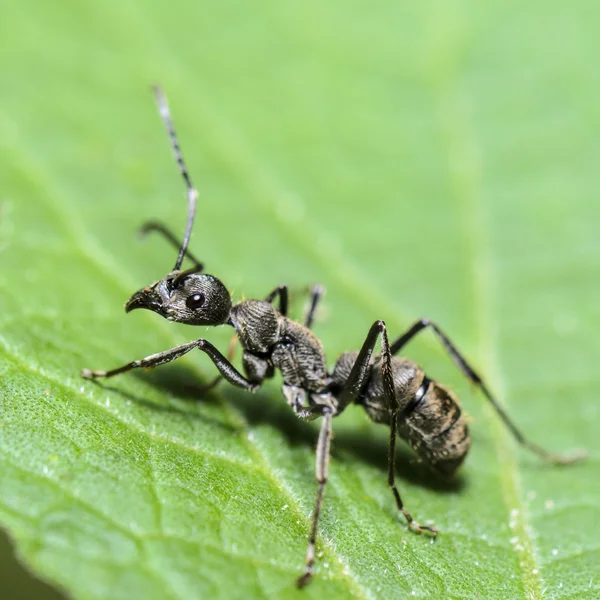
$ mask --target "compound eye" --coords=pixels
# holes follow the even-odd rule
[[[206,298],[204,294],[199,293],[189,296],[186,300],[186,305],[189,309],[194,310],[202,307],[205,303]]]

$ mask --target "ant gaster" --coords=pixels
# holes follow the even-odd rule
[[[446,387],[428,378],[420,367],[410,360],[396,356],[413,337],[426,328],[430,328],[464,375],[480,389],[518,442],[544,459],[559,464],[566,464],[583,457],[583,452],[567,456],[552,454],[526,439],[491,393],[484,382],[439,327],[427,319],[420,319],[402,335],[390,344],[385,323],[380,320],[373,323],[360,350],[343,353],[329,372],[322,344],[310,328],[323,288],[315,285],[305,323],[301,324],[287,317],[288,294],[286,286],[278,286],[263,300],[247,299],[233,305],[230,294],[222,282],[214,276],[203,273],[203,266],[188,250],[196,208],[197,191],[192,184],[179,147],[165,96],[160,88],[154,87],[160,113],[168,133],[178,166],[187,186],[188,214],[186,230],[173,270],[163,279],[135,293],[126,304],[126,311],[142,308],[155,312],[171,321],[194,325],[229,325],[233,327],[243,349],[243,374],[207,340],[201,339],[132,362],[110,371],[83,370],[81,375],[87,378],[109,377],[138,368],[149,368],[170,362],[197,348],[209,356],[223,378],[234,385],[253,393],[279,369],[283,382],[283,395],[297,417],[307,420],[322,418],[316,453],[316,477],[318,486],[304,573],[296,582],[301,588],[311,580],[315,558],[317,526],[327,480],[333,417],[339,415],[350,403],[362,406],[373,421],[387,425],[389,429],[388,481],[399,509],[414,532],[436,535],[438,531],[431,525],[419,525],[406,509],[395,484],[395,445],[397,434],[410,445],[423,462],[445,477],[452,476],[465,459],[471,444],[467,420],[455,395]],[[151,221],[142,230],[159,232],[173,244],[179,247],[176,237],[163,225]],[[182,271],[181,266],[185,256],[194,262],[193,267]],[[378,338],[382,353],[373,355]],[[273,305],[277,298],[278,308]]]

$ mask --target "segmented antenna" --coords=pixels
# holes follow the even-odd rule
[[[187,250],[192,231],[195,216],[198,193],[193,185],[183,158],[171,117],[167,99],[162,89],[158,86],[154,85],[152,88],[156,99],[160,115],[165,125],[175,157],[178,167],[187,187],[188,212],[186,228],[182,244],[179,250],[178,256],[173,270],[177,272],[180,268]]]

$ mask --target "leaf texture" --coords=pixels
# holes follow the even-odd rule
[[[598,143],[600,81],[596,73],[598,6],[589,2],[423,2],[362,4],[354,2],[96,2],[62,5],[32,0],[5,7],[0,25],[2,79],[0,229],[0,522],[13,540],[18,557],[34,574],[76,599],[295,598],[600,599],[599,403],[596,396],[600,291]],[[442,533],[435,542],[411,534],[397,513],[386,480],[386,431],[353,407],[334,421],[335,439],[319,535],[316,580],[301,593],[293,585],[302,568],[316,489],[314,478],[315,427],[295,420],[274,381],[252,397],[224,385],[206,396],[199,389],[215,372],[206,357],[193,355],[149,373],[131,374],[97,385],[79,378],[80,368],[110,368],[201,336],[226,349],[229,331],[172,325],[151,314],[124,315],[121,307],[130,294],[167,273],[175,253],[158,238],[137,242],[133,233],[144,219],[160,219],[182,232],[186,213],[182,188],[148,86],[155,81],[167,90],[184,152],[201,197],[192,247],[237,297],[262,297],[281,282],[292,286],[294,315],[301,315],[306,286],[320,281],[328,291],[315,327],[331,363],[342,350],[359,348],[373,320],[382,318],[396,336],[422,315],[437,321],[471,359],[524,431],[548,449],[588,448],[589,461],[564,469],[546,466],[516,445],[481,396],[470,389],[428,333],[408,347],[407,353],[458,393],[472,420],[473,451],[455,484],[440,483],[402,446],[398,451],[398,484],[408,509],[420,520],[433,520]]]

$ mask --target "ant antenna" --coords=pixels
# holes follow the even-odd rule
[[[193,185],[183,158],[171,117],[167,99],[162,89],[158,85],[152,86],[158,107],[160,115],[165,125],[179,170],[187,186],[188,212],[186,228],[182,244],[179,250],[178,256],[173,270],[177,272],[180,268],[187,250],[192,231],[196,209],[196,201],[198,196],[198,192]]]

